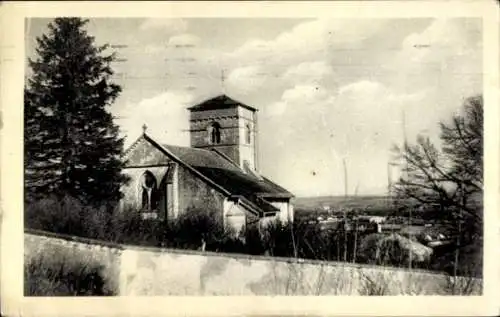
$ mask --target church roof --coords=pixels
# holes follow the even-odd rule
[[[283,188],[268,179],[263,177],[259,178],[251,174],[243,172],[234,162],[230,161],[227,157],[220,155],[218,151],[168,145],[161,145],[181,160],[215,183],[234,195],[246,197],[252,201],[256,201],[256,197],[290,198],[294,196]]]
[[[193,167],[198,166],[214,168],[230,170],[239,171],[239,167],[232,162],[227,159],[221,159],[221,156],[215,151],[196,148],[178,146],[163,144],[161,145],[166,148],[181,160],[189,165]]]
[[[253,107],[244,104],[238,101],[231,98],[224,94],[211,98],[191,107],[187,110],[194,111],[212,110],[219,109],[224,109],[237,107],[239,106],[247,109],[253,111],[257,111],[257,109]]]
[[[146,142],[159,150],[156,154],[146,151],[147,161],[147,165],[160,165],[167,164],[165,158],[169,157],[178,163],[183,165],[193,172],[200,178],[209,183],[213,187],[232,199],[237,200],[244,206],[253,212],[262,215],[276,212],[280,210],[268,202],[273,199],[288,199],[294,197],[291,193],[270,180],[260,175],[255,172],[251,173],[242,169],[227,156],[214,149],[211,150],[162,144],[157,143],[157,142],[144,133],[141,137],[134,142],[126,153],[127,161],[131,167],[137,167],[138,162],[136,157],[131,156],[132,150],[138,147],[141,142]],[[137,153],[144,155],[139,149]]]

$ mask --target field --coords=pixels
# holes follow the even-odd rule
[[[353,209],[360,210],[362,215],[377,216],[390,216],[395,210],[387,196],[320,196],[316,197],[298,197],[293,200],[296,218],[298,219],[313,220],[320,216],[328,216],[336,213],[340,213],[343,209]]]
[[[316,197],[296,197],[293,202],[296,208],[303,209],[323,209],[323,207],[338,208],[360,208],[373,210],[382,209],[387,209],[390,205],[389,197],[385,196],[346,196],[348,197],[340,196],[320,196]]]

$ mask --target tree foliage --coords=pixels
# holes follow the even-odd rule
[[[435,209],[439,212],[438,216],[454,222],[463,225],[462,231],[475,236],[480,235],[482,223],[483,167],[483,101],[482,96],[475,96],[467,99],[463,105],[462,112],[454,116],[450,122],[440,122],[442,147],[435,146],[428,137],[418,136],[416,144],[406,144],[401,148],[396,147],[399,158],[403,163],[403,177],[399,180],[394,189],[400,201],[411,202],[413,206]]]
[[[121,197],[119,189],[122,182],[127,180],[121,172],[122,166],[123,139],[118,136],[118,128],[113,122],[113,118],[107,109],[117,97],[121,90],[119,86],[110,82],[113,72],[110,65],[115,58],[114,54],[106,54],[107,45],[96,47],[93,37],[87,34],[85,26],[88,21],[77,18],[58,18],[48,25],[48,32],[37,39],[36,59],[28,61],[33,74],[27,80],[24,95],[25,119],[25,187],[28,200],[54,194],[60,196],[69,195],[80,199],[87,204],[102,205],[117,201]]]

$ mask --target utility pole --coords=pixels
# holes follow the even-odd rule
[[[407,142],[406,127],[406,123],[405,112],[403,108],[402,115],[402,119],[404,143],[405,159],[405,175],[407,180],[408,178],[408,161],[406,152],[408,144]],[[412,266],[412,247],[413,243],[411,239],[411,226],[412,208],[413,207],[409,206],[408,211],[408,229],[410,242],[409,259],[408,267],[411,272]]]
[[[344,221],[344,262],[347,262],[347,224],[346,213],[347,209],[346,202],[347,204],[348,186],[348,179],[346,163],[345,157],[343,160],[344,178],[344,183],[345,187],[344,196],[345,202],[343,215]]]
[[[387,186],[387,193],[388,197],[387,202],[387,206],[389,207],[391,206],[392,198],[392,185],[391,168],[391,164],[392,163],[388,162],[387,167],[387,175],[388,179]]]
[[[358,214],[356,211],[355,214],[352,216],[356,218],[354,224],[355,222],[354,229],[354,239],[353,254],[352,263],[355,263],[356,261],[357,246],[358,234],[359,223],[358,220]],[[358,192],[359,182],[358,182],[355,189],[354,196],[357,197]]]

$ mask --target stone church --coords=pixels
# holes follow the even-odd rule
[[[172,219],[189,210],[211,210],[220,215],[225,224],[232,226],[237,231],[252,225],[260,225],[270,220],[278,218],[284,222],[293,221],[293,207],[291,203],[292,194],[282,187],[262,175],[258,172],[257,145],[257,109],[234,100],[224,94],[188,108],[190,112],[190,139],[191,147],[184,147],[162,144],[156,141],[144,131],[125,153],[126,167],[123,172],[131,177],[131,181],[121,189],[124,194],[122,207],[126,205],[140,211],[144,217],[162,220]]]

